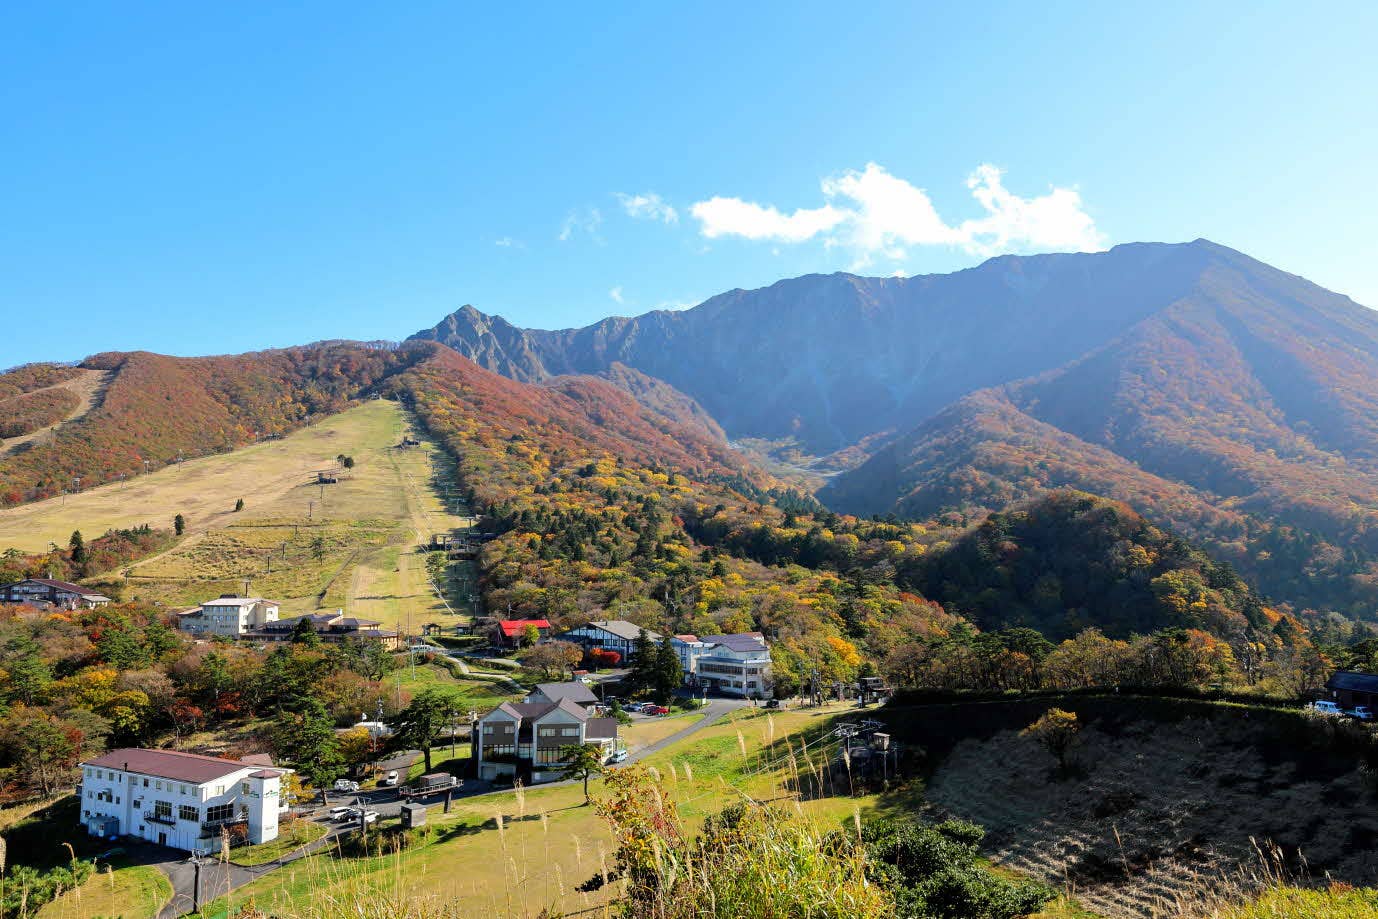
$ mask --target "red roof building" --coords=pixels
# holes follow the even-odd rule
[[[552,629],[551,623],[545,619],[523,619],[519,620],[506,620],[498,623],[503,643],[513,647],[519,644],[528,627],[534,627],[538,631],[540,638],[545,638]]]

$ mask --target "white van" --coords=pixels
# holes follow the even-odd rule
[[[1311,709],[1320,714],[1338,716],[1345,714],[1338,704],[1332,701],[1321,700],[1313,702],[1310,706]]]

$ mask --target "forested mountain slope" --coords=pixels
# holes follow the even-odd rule
[[[658,312],[557,332],[523,330],[467,307],[416,337],[443,341],[491,369],[528,381],[626,366],[668,383],[702,405],[732,436],[794,441],[810,452],[838,450],[870,461],[833,479],[818,496],[837,511],[926,519],[950,510],[981,514],[1054,487],[1072,487],[1126,501],[1155,521],[1205,543],[1217,558],[1231,561],[1274,597],[1298,604],[1372,618],[1378,602],[1378,312],[1224,247],[1202,240],[1187,244],[1130,244],[1095,254],[995,258],[970,271],[905,279],[807,275],[760,290],[728,292],[685,312]]]
[[[974,394],[890,444],[859,468],[836,478],[820,496],[841,510],[926,516],[950,509],[996,509],[1048,487],[1070,486],[1117,498],[1207,545],[1217,557],[1231,561],[1274,597],[1373,619],[1378,592],[1378,314],[1226,249],[1203,273],[1194,291],[1101,348],[1057,371]]]

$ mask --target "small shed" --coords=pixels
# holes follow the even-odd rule
[[[400,815],[402,827],[408,829],[420,827],[426,825],[427,806],[417,803],[404,803],[401,807]]]

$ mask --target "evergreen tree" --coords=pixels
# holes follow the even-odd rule
[[[185,528],[185,517],[179,512],[173,519],[175,535],[180,536],[184,534]]]
[[[625,679],[630,691],[634,694],[651,688],[654,682],[654,674],[656,667],[656,650],[647,632],[642,628],[634,640],[629,667],[629,671]]]
[[[317,647],[321,644],[319,637],[311,621],[309,616],[302,616],[294,626],[291,638],[291,643],[313,647]]]
[[[75,529],[71,535],[69,544],[70,552],[70,557],[73,563],[80,566],[84,564],[87,560],[87,552],[81,532]]]
[[[444,731],[448,730],[461,706],[456,696],[447,690],[433,688],[425,690],[417,695],[406,708],[388,720],[395,732],[393,740],[407,747],[413,747],[422,751],[427,773],[432,769],[431,747]]]
[[[322,703],[313,696],[304,696],[296,709],[280,721],[273,734],[274,748],[279,755],[294,765],[300,775],[317,788],[327,787],[344,772],[344,764],[334,726]]]
[[[668,634],[663,636],[655,652],[655,666],[653,671],[651,688],[655,701],[660,704],[665,704],[682,682],[682,671],[679,656],[672,644],[672,638]]]

